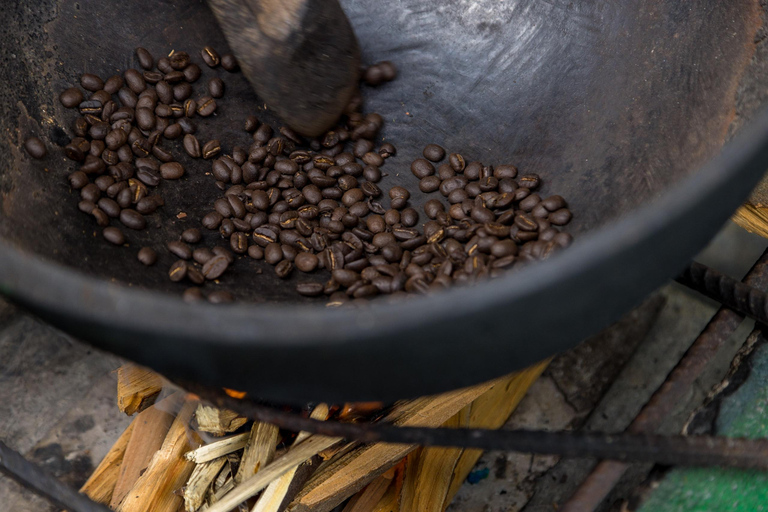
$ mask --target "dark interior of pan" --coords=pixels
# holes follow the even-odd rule
[[[145,244],[159,249],[197,222],[220,193],[206,174],[209,163],[187,159],[178,145],[170,147],[188,169],[185,179],[160,185],[166,206],[149,216],[149,230],[128,233],[130,249],[105,244],[93,219],[77,211],[78,193],[70,189],[65,176],[76,168],[59,147],[68,142],[75,113],[60,106],[57,95],[86,71],[106,77],[136,65],[133,49],[142,45],[158,56],[185,49],[200,63],[199,50],[207,44],[226,52],[227,45],[206,4],[200,0],[160,1],[41,0],[33,2],[4,2],[0,10],[2,57],[0,92],[4,144],[0,145],[0,277],[2,292],[73,334],[174,376],[245,390],[273,400],[394,398],[454,388],[507,373],[565,349],[609,323],[681,268],[708,240],[751,189],[764,168],[759,129],[746,129],[733,147],[716,159],[734,115],[738,85],[751,59],[760,18],[755,0],[646,1],[422,0],[341,2],[358,35],[365,63],[392,59],[400,69],[398,80],[365,92],[366,110],[380,112],[387,122],[382,137],[397,146],[399,153],[385,164],[383,186],[401,185],[411,190],[415,207],[425,200],[408,165],[431,142],[488,164],[510,163],[544,178],[544,193],[565,195],[575,216],[569,230],[578,238],[574,246],[547,261],[480,285],[397,302],[375,301],[365,308],[327,309],[321,299],[303,299],[293,290],[298,279],[328,280],[325,271],[281,281],[266,263],[240,259],[218,284],[239,298],[234,306],[188,305],[179,300],[185,284],[169,282],[167,271],[174,258],[162,250],[158,265],[147,269],[136,261],[136,251]],[[249,135],[241,128],[248,113],[275,124],[242,75],[204,67],[204,77],[221,76],[228,89],[216,115],[197,125],[201,140],[217,137],[229,152],[234,144],[248,145]],[[34,162],[19,148],[27,136],[38,135],[50,146],[50,156]],[[217,232],[205,232],[205,244],[223,243]]]

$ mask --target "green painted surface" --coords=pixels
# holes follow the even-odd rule
[[[640,512],[711,512],[730,511],[751,512],[768,511],[768,473],[752,471],[717,469],[673,469],[668,474],[641,507]],[[732,395],[723,400],[716,427],[718,434],[733,437],[768,437],[768,344],[758,348],[752,356],[752,370],[746,382]]]

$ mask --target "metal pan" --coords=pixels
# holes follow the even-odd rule
[[[683,5],[673,0],[556,2],[473,0],[342,1],[357,32],[365,61],[392,60],[401,68],[398,80],[366,93],[367,109],[382,113],[387,123],[383,136],[400,150],[385,166],[387,187],[398,183],[414,192],[416,206],[425,200],[407,166],[429,141],[490,164],[511,163],[545,177],[545,191],[569,198],[577,243],[561,254],[491,282],[394,303],[375,301],[367,308],[330,310],[293,292],[297,277],[282,282],[261,262],[240,261],[221,283],[242,301],[230,306],[186,305],[179,297],[184,285],[167,281],[170,254],[149,270],[137,263],[135,253],[142,244],[160,247],[197,221],[217,195],[203,166],[188,161],[189,177],[161,190],[167,205],[150,218],[150,230],[130,234],[131,249],[111,247],[96,235],[92,220],[76,211],[77,197],[64,178],[74,167],[55,148],[44,162],[31,161],[19,147],[26,136],[39,135],[52,147],[68,142],[73,115],[58,104],[57,93],[88,71],[105,77],[132,66],[133,49],[141,44],[158,56],[174,49],[195,53],[208,43],[225,52],[226,44],[204,2],[45,0],[6,6],[1,10],[3,65],[0,69],[1,124],[7,143],[0,146],[0,279],[3,293],[73,335],[174,376],[243,390],[278,401],[390,399],[456,388],[503,374],[564,350],[611,322],[678,270],[707,242],[758,181],[768,162],[768,118],[742,131],[725,151],[719,152],[734,114],[737,89],[752,55],[761,12],[756,0],[706,1]],[[219,71],[229,90],[214,121],[199,124],[202,140],[217,135],[225,144],[248,143],[241,121],[251,112],[274,124],[242,77]],[[205,242],[216,243],[218,233],[209,233]]]

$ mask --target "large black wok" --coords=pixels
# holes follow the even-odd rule
[[[546,178],[545,192],[567,196],[575,216],[571,228],[578,240],[570,249],[545,262],[477,286],[394,303],[375,301],[367,308],[332,310],[294,293],[295,277],[284,283],[263,262],[241,261],[222,281],[241,301],[232,306],[186,305],[179,297],[184,285],[167,280],[171,255],[163,255],[159,264],[147,270],[135,260],[140,245],[160,246],[197,222],[217,195],[203,169],[188,161],[188,178],[161,189],[167,205],[150,219],[150,230],[130,234],[131,250],[104,244],[92,219],[76,211],[77,196],[64,177],[75,168],[55,146],[67,143],[74,114],[58,105],[57,94],[85,71],[106,77],[133,65],[133,49],[140,44],[159,56],[177,48],[195,55],[203,45],[227,46],[204,1],[42,0],[4,3],[0,9],[2,143],[0,152],[0,281],[3,293],[69,333],[173,376],[250,391],[254,395],[280,401],[386,399],[439,391],[475,383],[522,367],[567,348],[611,322],[677,271],[707,242],[754,186],[768,163],[768,118],[742,130],[731,146],[717,156],[734,115],[738,87],[752,55],[760,17],[758,0],[541,1],[537,0],[347,0],[342,3],[357,32],[366,63],[389,58],[401,68],[399,80],[366,93],[368,109],[382,113],[387,121],[384,137],[400,150],[385,166],[387,185],[400,184],[419,194],[408,166],[428,141],[491,164],[510,163]],[[242,75],[218,71],[229,86],[214,129],[231,124],[231,134],[221,139],[248,143],[241,121],[251,112],[270,122]],[[45,162],[31,161],[19,146],[29,135],[40,135],[53,150]],[[202,140],[215,130],[201,123]]]

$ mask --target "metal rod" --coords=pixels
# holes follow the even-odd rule
[[[221,407],[230,408],[257,420],[274,424],[287,430],[304,431],[368,443],[380,442],[426,446],[461,447],[543,454],[553,454],[570,457],[587,457],[636,462],[648,462],[692,466],[713,466],[768,469],[768,440],[733,439],[704,436],[659,436],[640,434],[622,434],[616,435],[580,432],[546,432],[542,431],[405,427],[382,424],[359,424],[314,420],[247,400],[238,400],[193,384],[189,390]]]
[[[666,380],[654,394],[627,429],[630,433],[655,432],[664,420],[685,397],[696,380],[706,368],[709,362],[743,321],[744,316],[737,311],[747,314],[758,312],[756,307],[761,301],[751,301],[748,297],[755,297],[768,287],[768,250],[761,256],[746,275],[742,284],[710,268],[695,262],[689,265],[677,281],[728,306],[720,308],[672,371]],[[599,506],[612,490],[629,467],[626,463],[614,461],[601,461],[561,508],[561,512],[591,512]],[[765,314],[765,300],[761,311]]]
[[[0,471],[24,486],[45,497],[63,509],[69,512],[110,512],[108,508],[93,501],[58,480],[27,460],[23,456],[16,452],[0,441]]]

